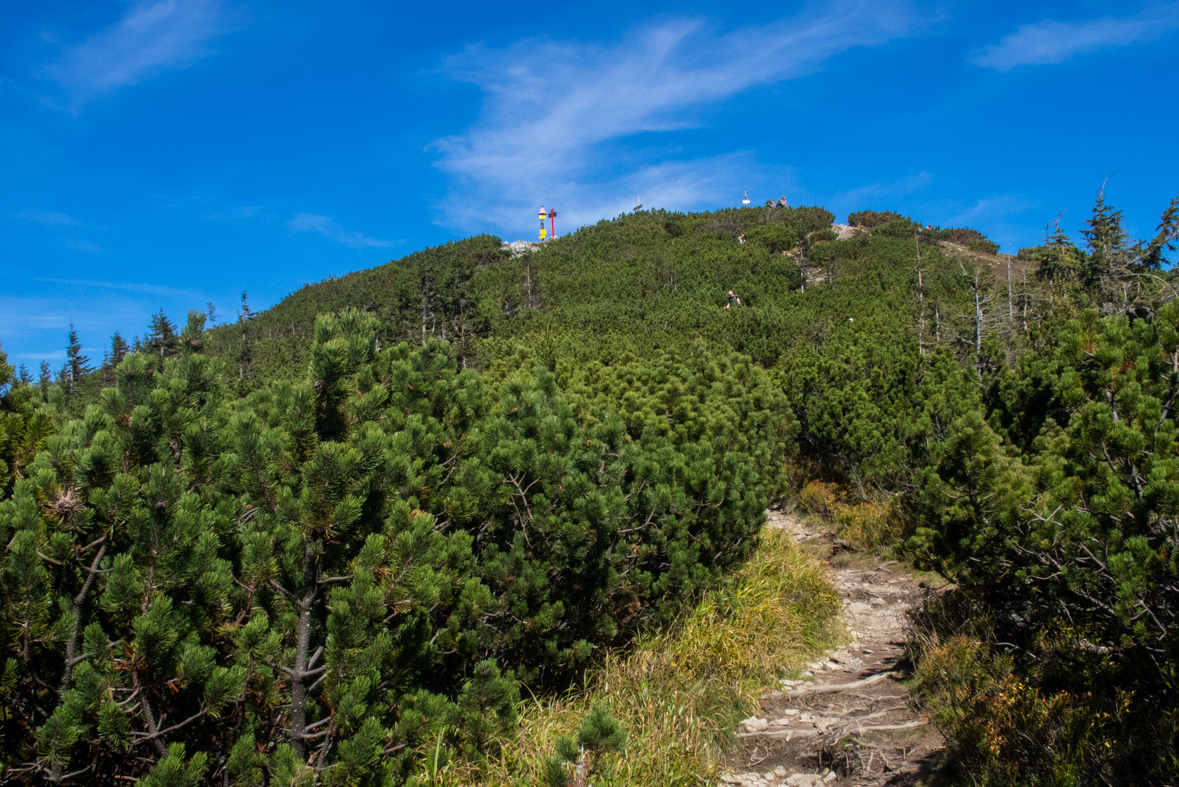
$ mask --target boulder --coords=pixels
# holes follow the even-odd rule
[[[740,724],[745,727],[745,729],[751,732],[758,732],[763,731],[770,725],[767,719],[755,717],[751,717],[741,721]]]

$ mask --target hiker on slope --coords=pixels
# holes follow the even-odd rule
[[[734,305],[739,306],[741,305],[741,301],[739,297],[734,294],[734,291],[730,290],[728,293],[728,301],[724,308],[728,309]]]

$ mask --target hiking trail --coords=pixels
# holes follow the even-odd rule
[[[799,680],[782,680],[782,689],[763,695],[759,713],[742,722],[737,733],[741,743],[725,760],[721,783],[737,785],[759,785],[876,787],[920,784],[927,779],[944,742],[927,717],[914,708],[907,688],[900,682],[908,611],[920,604],[928,592],[895,561],[885,561],[870,555],[845,551],[832,533],[811,530],[796,516],[771,509],[766,527],[786,529],[801,546],[830,564],[833,582],[843,601],[841,616],[848,636],[844,646],[809,666]]]

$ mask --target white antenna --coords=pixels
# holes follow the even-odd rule
[[[641,198],[637,196],[636,201],[636,206],[633,210],[637,212],[642,209]]]
[[[743,205],[747,207],[750,203],[750,201],[748,197],[747,191],[745,191],[744,194]]]

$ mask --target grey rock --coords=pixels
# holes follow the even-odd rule
[[[501,247],[511,252],[513,258],[521,256],[524,254],[535,251],[541,248],[542,244],[539,242],[532,242],[520,240],[509,243],[503,243]]]
[[[741,725],[751,732],[758,732],[763,731],[769,726],[769,722],[765,718],[751,717],[742,721]]]
[[[791,787],[815,787],[816,783],[821,783],[821,778],[816,774],[797,773],[790,776],[786,779],[785,783]]]

